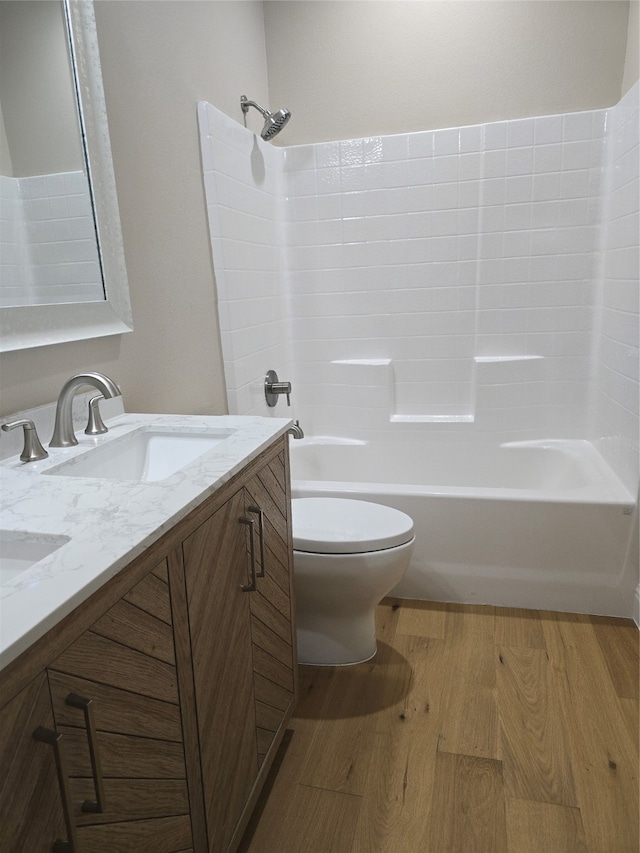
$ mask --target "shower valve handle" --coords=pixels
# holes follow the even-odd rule
[[[277,403],[279,395],[285,394],[287,398],[287,405],[291,406],[290,397],[292,387],[290,382],[282,382],[278,380],[277,372],[270,370],[266,373],[264,386],[266,402],[269,407],[274,407]]]

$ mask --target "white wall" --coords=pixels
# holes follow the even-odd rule
[[[602,108],[616,103],[620,99],[627,38],[628,2],[571,2],[547,2],[543,0],[443,0],[397,0],[393,2],[328,0],[321,2],[266,0],[265,13],[270,95],[274,109],[286,104],[294,115],[283,137],[283,145],[460,126],[500,120]]]

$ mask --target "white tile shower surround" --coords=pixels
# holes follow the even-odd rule
[[[603,263],[598,304],[599,337],[596,355],[593,410],[595,422],[594,435],[607,437],[600,441],[600,450],[615,470],[631,472],[628,486],[638,482],[639,438],[638,430],[640,353],[638,348],[640,229],[638,214],[640,159],[639,134],[640,114],[639,89],[636,85],[611,112],[607,175],[608,183],[604,213]]]
[[[17,178],[1,177],[0,182],[0,205],[2,209],[2,235],[0,266],[0,305],[5,307],[29,304],[55,304],[80,301],[95,301],[103,299],[102,276],[95,240],[95,229],[87,180],[82,171]]]
[[[471,430],[503,439],[603,438],[616,473],[635,491],[637,480],[637,328],[637,242],[638,84],[619,105],[607,110],[498,122],[475,126],[278,149],[263,142],[207,103],[198,106],[230,412],[266,414],[261,382],[268,366],[294,382],[293,412],[309,433],[385,440],[417,434],[463,440]]]

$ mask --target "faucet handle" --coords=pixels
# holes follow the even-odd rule
[[[274,407],[278,400],[278,395],[286,394],[287,399],[287,405],[291,406],[290,397],[292,387],[290,382],[282,382],[278,380],[277,372],[269,370],[265,376],[264,389],[266,402],[269,407]]]
[[[89,399],[89,413],[87,426],[85,430],[85,434],[90,435],[100,435],[108,432],[108,428],[104,423],[102,419],[99,407],[99,402],[105,399],[103,394],[98,394]]]
[[[19,427],[23,427],[24,433],[24,444],[22,452],[20,456],[21,461],[26,462],[38,461],[48,457],[48,453],[43,447],[39,439],[35,425],[32,420],[24,419],[20,419],[15,421],[2,424],[2,430],[7,432]]]

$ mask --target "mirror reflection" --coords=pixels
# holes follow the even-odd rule
[[[105,294],[85,152],[83,146],[77,94],[64,5],[50,0],[0,0],[0,206],[2,210],[2,241],[0,263],[0,307],[10,307],[104,301]]]

